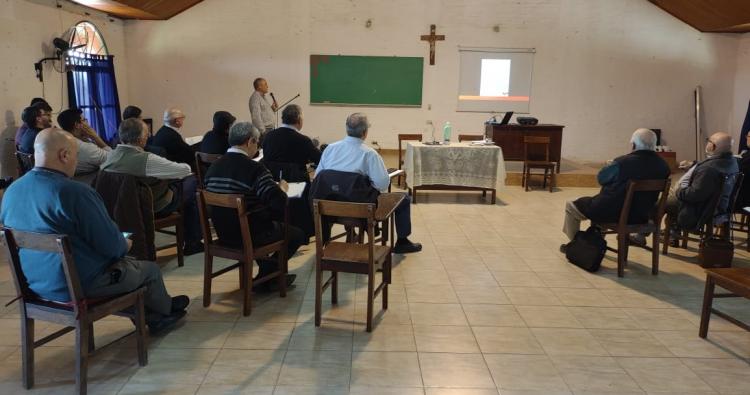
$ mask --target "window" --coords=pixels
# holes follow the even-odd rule
[[[120,109],[113,63],[113,56],[108,53],[106,43],[97,28],[92,23],[84,21],[77,24],[71,29],[70,44],[71,48],[68,52],[66,58],[68,69],[68,89],[69,107],[81,109],[92,128],[106,141],[111,141],[116,138],[120,120]]]

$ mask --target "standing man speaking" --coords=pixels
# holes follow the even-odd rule
[[[253,83],[254,91],[249,100],[249,108],[253,125],[261,132],[261,136],[270,131],[276,128],[274,112],[278,109],[278,105],[272,93],[270,93],[271,101],[270,104],[266,96],[269,92],[268,82],[263,78],[256,78]]]

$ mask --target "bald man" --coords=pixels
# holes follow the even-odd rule
[[[708,202],[717,190],[723,188],[722,194],[716,214],[727,213],[728,205],[733,186],[733,178],[731,186],[723,182],[725,176],[740,172],[737,161],[732,154],[732,138],[728,133],[718,132],[710,136],[706,144],[705,151],[707,158],[698,162],[686,171],[670,194],[666,209],[667,214],[676,219],[676,225],[682,229],[692,230],[700,226],[699,221],[702,216]],[[676,236],[675,228],[672,234]]]
[[[72,135],[60,129],[50,128],[41,131],[34,141],[35,168],[12,184],[5,193],[0,210],[0,222],[13,229],[50,234],[64,234],[70,238],[74,260],[83,292],[87,297],[96,298],[122,294],[142,287],[146,287],[145,300],[147,311],[147,323],[152,334],[160,332],[171,326],[184,316],[190,298],[183,295],[171,298],[166,291],[158,265],[152,262],[135,261],[125,257],[130,245],[110,218],[99,195],[89,186],[72,180],[77,165],[78,143]],[[38,251],[20,250],[21,268],[30,288],[43,299],[69,303],[70,298],[62,266],[58,255]]]

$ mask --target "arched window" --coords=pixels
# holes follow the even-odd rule
[[[71,28],[69,41],[70,47],[65,57],[68,68],[68,93],[69,105],[82,110],[91,127],[106,141],[112,142],[117,135],[117,131],[120,121],[120,109],[112,55],[110,55],[105,41],[95,25],[87,21],[83,21],[78,23]]]
[[[83,53],[95,55],[109,55],[108,49],[106,43],[96,27],[91,22],[83,21],[76,24],[72,29],[69,42],[71,49],[71,55],[75,56],[76,53]]]

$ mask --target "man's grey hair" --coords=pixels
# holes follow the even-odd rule
[[[635,150],[647,150],[654,151],[656,146],[657,138],[656,133],[650,129],[644,128],[638,128],[633,134],[631,138],[631,143],[635,146]]]
[[[141,119],[137,118],[128,118],[130,119],[123,120],[118,130],[120,141],[125,144],[130,144],[130,145],[138,143],[142,136],[144,130],[147,126]]]
[[[369,123],[367,117],[364,113],[354,113],[347,117],[346,122],[346,127],[347,135],[353,137],[362,138],[368,130],[371,125]]]
[[[245,144],[248,140],[258,141],[260,137],[260,131],[250,122],[239,122],[234,124],[231,128],[229,132],[228,141],[231,146],[236,146]]]

